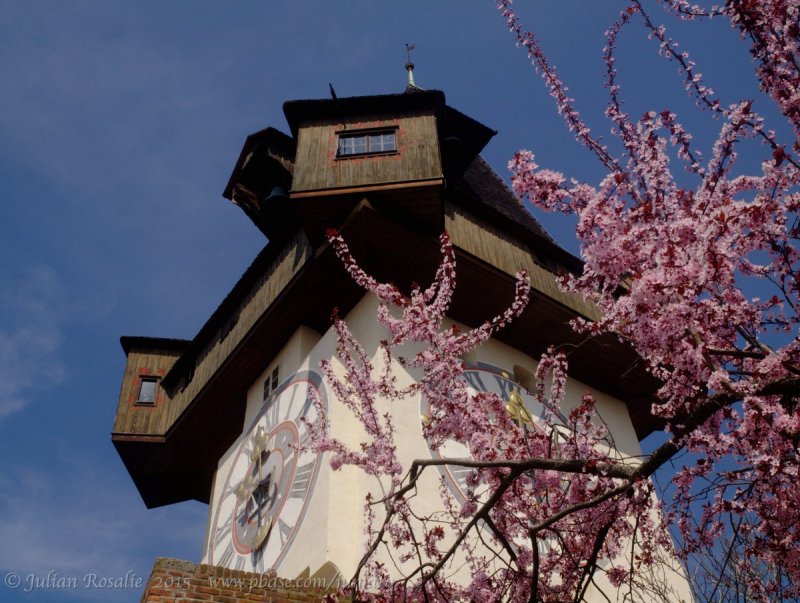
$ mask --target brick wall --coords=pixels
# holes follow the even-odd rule
[[[278,603],[336,601],[331,595],[335,589],[326,588],[322,579],[300,579],[290,580],[279,578],[270,573],[256,574],[168,558],[157,558],[149,580],[140,603]]]

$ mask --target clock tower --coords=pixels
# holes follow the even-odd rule
[[[594,306],[557,288],[556,274],[580,270],[580,261],[556,245],[533,217],[525,211],[479,153],[496,132],[448,105],[442,91],[424,91],[412,85],[402,94],[285,102],[289,134],[270,127],[248,136],[223,193],[267,237],[268,243],[191,341],[132,336],[121,339],[127,363],[111,439],[145,502],[150,508],[195,498],[210,505],[202,564],[256,573],[274,570],[281,577],[351,575],[364,549],[362,503],[374,484],[354,468],[332,472],[325,457],[303,449],[309,425],[318,420],[318,401],[329,417],[332,435],[358,446],[359,427],[320,376],[320,361],[336,357],[330,316],[334,307],[371,354],[385,335],[375,321],[376,300],[354,284],[325,240],[326,229],[338,228],[362,267],[380,280],[395,282],[402,288],[432,280],[439,258],[438,234],[447,229],[456,250],[458,285],[449,315],[453,322],[474,327],[503,310],[513,298],[515,271],[526,268],[532,283],[531,303],[519,319],[465,360],[471,387],[501,393],[515,421],[534,422],[540,413],[530,395],[536,358],[552,344],[580,344],[571,355],[568,400],[576,404],[584,390],[590,389],[622,455],[640,454],[638,441],[658,427],[647,402],[658,385],[644,370],[633,351],[611,336],[582,341],[568,326],[573,317],[597,318]],[[412,407],[393,409],[399,454],[404,462],[434,454],[466,455],[468,451],[431,451],[421,433],[426,401],[417,400]],[[457,497],[464,476],[444,471],[443,475]],[[430,497],[438,497],[437,480],[431,477]],[[414,377],[397,367],[401,383]]]

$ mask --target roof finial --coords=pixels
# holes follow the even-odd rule
[[[415,45],[406,43],[406,47],[408,60],[405,66],[408,73],[408,84],[407,89],[409,88],[413,89],[417,87],[414,81],[413,70],[415,66],[414,65],[411,59],[411,52],[415,49]]]

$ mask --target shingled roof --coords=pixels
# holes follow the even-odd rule
[[[478,156],[469,166],[464,175],[463,180],[475,195],[485,204],[522,227],[532,235],[554,241],[536,219],[526,210],[500,177],[482,157]]]
[[[522,204],[494,170],[482,157],[478,156],[470,164],[461,178],[452,184],[452,190],[459,193],[456,203],[468,205],[471,210],[476,212],[495,223],[500,223],[505,231],[525,241],[531,249],[538,251],[541,258],[547,258],[549,269],[556,271],[582,272],[583,261],[559,246],[546,230]]]

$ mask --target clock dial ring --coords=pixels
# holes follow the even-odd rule
[[[490,364],[480,361],[476,363],[465,365],[464,374],[468,387],[473,393],[490,392],[497,394],[504,400],[508,416],[521,427],[528,429],[537,429],[537,425],[548,414],[562,424],[566,424],[566,419],[558,410],[541,404],[523,387],[515,379],[511,372]],[[467,482],[474,469],[455,465],[440,465],[439,470],[456,500],[463,504],[467,499]],[[447,440],[437,450],[431,447],[430,442],[426,440],[427,448],[431,458],[439,460],[462,458],[475,460],[476,456],[467,444],[454,440]],[[420,414],[424,422],[431,413],[429,401],[423,396],[420,402]]]
[[[327,411],[327,397],[321,375],[313,370],[303,370],[285,380],[265,402],[235,447],[230,464],[224,473],[224,482],[215,499],[207,546],[207,563],[248,571],[262,572],[279,566],[292,544],[306,514],[319,472],[322,456],[304,448],[310,436],[306,422],[313,424],[320,419],[315,400],[319,400],[323,411]],[[279,471],[269,464],[283,461]],[[245,503],[250,497],[249,511]]]
[[[299,432],[293,421],[284,421],[275,427],[268,435],[270,445],[263,450],[253,450],[251,454],[251,462],[246,474],[245,481],[250,477],[257,478],[249,483],[243,496],[238,496],[233,512],[234,524],[232,531],[234,546],[239,553],[251,553],[257,550],[268,536],[273,523],[280,514],[296,471],[299,453],[296,448],[299,443]]]

